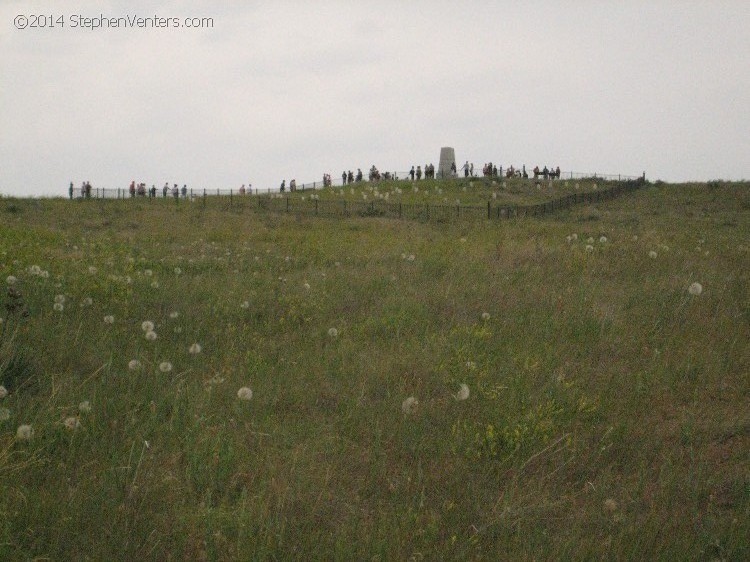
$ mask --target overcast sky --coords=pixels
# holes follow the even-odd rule
[[[310,182],[355,168],[406,171],[414,164],[438,163],[441,146],[454,146],[458,162],[559,166],[565,171],[631,174],[665,181],[750,178],[750,5],[746,0],[722,1],[663,0],[455,2],[437,0],[404,2],[210,2],[183,0],[143,2],[1,0],[0,7],[0,193],[17,195],[66,194],[69,182],[91,181],[94,187],[125,187],[133,180],[161,187],[166,181],[195,188],[277,187],[282,179]],[[78,16],[119,18],[213,18],[213,26],[198,29],[146,28],[85,29]],[[17,28],[41,13],[56,20],[55,28]]]

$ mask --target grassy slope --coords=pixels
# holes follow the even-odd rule
[[[747,558],[750,532],[750,388],[748,262],[750,247],[750,193],[747,185],[709,187],[660,185],[594,208],[578,208],[540,220],[429,224],[373,219],[343,220],[260,214],[210,199],[207,205],[160,202],[0,201],[0,276],[16,275],[29,317],[21,320],[3,310],[0,382],[11,392],[0,403],[11,415],[0,423],[0,558],[189,559],[401,559],[409,557],[475,559],[645,558],[654,559]],[[157,340],[147,342],[139,325],[147,319],[156,323]],[[16,427],[27,422],[35,428],[31,441],[16,440]],[[400,404],[409,395],[420,401],[414,414],[403,414]],[[248,385],[255,393],[250,403],[237,400],[237,388]],[[60,422],[77,415],[82,427],[68,432]],[[462,382],[472,390],[466,402],[453,398]],[[686,288],[695,280],[703,284],[703,295],[691,297]],[[63,312],[52,310],[57,294],[67,296]],[[29,274],[34,264],[49,272],[49,279]],[[169,374],[158,371],[162,360],[174,364]],[[192,342],[201,342],[201,354],[187,353]],[[91,403],[91,412],[77,411],[84,399]],[[140,369],[128,370],[130,359],[140,359]]]

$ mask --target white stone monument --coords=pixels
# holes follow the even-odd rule
[[[450,178],[454,176],[450,168],[456,163],[454,148],[450,147],[442,147],[440,151],[440,157],[437,175],[438,178]]]

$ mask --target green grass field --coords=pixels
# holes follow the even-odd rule
[[[647,186],[623,198],[531,219],[424,222],[371,218],[321,218],[264,212],[220,198],[175,204],[171,199],[110,201],[0,200],[0,534],[0,560],[24,560],[748,560],[750,553],[750,186],[746,182]],[[432,188],[431,201],[463,197]],[[513,202],[535,202],[534,193],[514,193]]]

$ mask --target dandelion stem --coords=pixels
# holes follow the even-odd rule
[[[569,433],[565,433],[558,439],[543,449],[534,454],[525,461],[519,468],[517,472],[521,473],[526,466],[536,458],[553,448],[559,443],[570,435]]]
[[[128,493],[128,498],[131,497],[134,490],[136,481],[138,474],[143,458],[144,453],[147,446],[145,441],[144,441],[141,452],[138,464],[136,467],[133,479],[131,483],[130,489]],[[131,456],[132,454],[132,447],[131,449]],[[134,442],[133,445],[134,448]],[[130,466],[130,461],[129,464]]]

